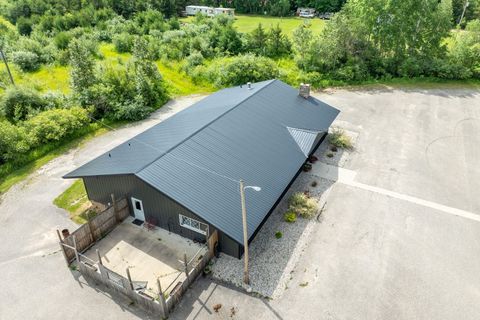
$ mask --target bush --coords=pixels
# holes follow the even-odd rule
[[[134,36],[133,36],[125,32],[120,34],[113,36],[113,43],[115,47],[115,50],[119,53],[124,53],[131,52],[133,47]]]
[[[32,24],[31,20],[23,17],[22,17],[18,19],[16,24],[18,32],[22,35],[27,36],[28,36],[31,34],[32,30]]]
[[[202,77],[206,77],[208,81],[214,83],[217,87],[221,87],[244,84],[248,82],[256,82],[279,77],[279,69],[273,60],[265,57],[258,57],[252,54],[248,54],[230,58],[217,59],[212,65],[205,70],[196,68],[194,71],[193,76],[196,81],[201,80]]]
[[[352,149],[353,145],[351,139],[348,135],[346,135],[344,131],[340,129],[333,129],[332,133],[328,136],[329,141],[332,145],[338,147],[336,148]]]
[[[42,98],[37,92],[30,89],[18,87],[12,87],[7,90],[0,103],[0,109],[4,115],[9,121],[14,122],[24,120],[28,117],[27,116],[39,111],[43,110],[46,106],[46,102]]]
[[[40,59],[38,55],[32,52],[24,51],[17,51],[12,54],[12,59],[15,64],[23,71],[26,72],[30,72],[35,71],[39,69],[41,64]]]
[[[60,32],[55,36],[54,41],[55,44],[58,49],[63,50],[67,49],[71,39],[72,39],[72,37],[69,33],[65,32]]]
[[[295,222],[297,218],[297,214],[293,211],[289,210],[284,215],[284,220],[289,223],[291,223]]]
[[[289,204],[290,206],[289,210],[296,213],[304,218],[312,218],[318,210],[318,206],[316,201],[303,193],[298,192],[298,193],[293,194],[289,200]]]
[[[24,129],[16,126],[6,121],[0,121],[0,165],[16,157],[19,153],[24,153],[29,150],[29,144],[27,141],[27,137],[26,133]]]
[[[278,240],[279,239],[283,237],[283,233],[279,231],[278,230],[275,234],[275,236]]]
[[[58,141],[73,133],[73,132],[89,123],[88,113],[85,109],[78,107],[74,107],[69,109],[56,109],[44,111],[22,123],[22,125],[28,133],[31,139],[32,145],[38,145],[47,143],[53,141]]]

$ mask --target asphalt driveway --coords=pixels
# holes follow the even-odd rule
[[[128,126],[113,132],[109,132],[54,160],[43,167],[23,182],[11,188],[0,200],[0,272],[2,280],[2,287],[0,291],[0,319],[117,319],[148,318],[145,314],[133,306],[128,306],[128,302],[109,297],[106,293],[89,286],[77,273],[69,270],[59,249],[56,229],[68,228],[72,230],[76,228],[75,224],[69,219],[67,213],[53,205],[52,200],[70,186],[73,181],[61,179],[62,175],[159,122],[200,99],[200,95],[172,101],[153,114],[149,119]]]
[[[359,133],[355,152],[340,171],[348,172],[334,186],[329,195],[321,222],[316,224],[310,238],[310,242],[293,273],[287,290],[279,299],[270,301],[252,297],[224,285],[201,279],[188,294],[172,318],[177,319],[213,319],[230,317],[233,309],[235,319],[474,319],[480,319],[480,218],[480,165],[480,92],[467,90],[389,90],[347,91],[342,90],[318,94],[323,99],[342,110],[337,125]],[[216,313],[211,306],[221,303],[223,307]]]
[[[351,91],[340,90],[319,94],[321,98],[342,110],[336,124],[359,134],[355,151],[343,168],[354,173],[352,181],[338,181],[330,192],[322,220],[314,226],[309,245],[302,256],[282,297],[271,301],[260,299],[221,284],[202,278],[197,281],[170,318],[179,319],[480,319],[480,222],[472,218],[480,213],[480,165],[480,92],[472,90],[385,90]],[[71,181],[61,180],[63,174],[191,104],[196,98],[177,101],[163,108],[148,120],[100,137],[50,163],[2,197],[0,205],[0,273],[3,279],[0,294],[0,319],[131,319],[148,317],[133,306],[127,306],[90,286],[66,267],[58,248],[55,229],[74,226],[65,213],[52,204],[52,200],[70,185]],[[223,304],[217,313],[213,309],[214,304]]]

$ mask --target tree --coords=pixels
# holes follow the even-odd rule
[[[267,34],[264,29],[261,23],[259,23],[256,29],[253,30],[248,36],[248,47],[249,51],[260,55],[266,55],[267,38]]]
[[[308,68],[309,60],[309,56],[311,51],[312,37],[312,32],[305,23],[294,30],[293,35],[293,40],[294,38],[293,44],[296,54],[295,59],[298,66],[306,71]]]
[[[96,83],[95,68],[95,63],[91,54],[87,48],[77,39],[73,39],[69,45],[70,62],[71,68],[70,74],[71,82],[71,86],[75,94],[77,94],[82,105],[88,105],[88,89]]]
[[[452,13],[451,0],[426,0],[422,1],[412,0],[395,1],[375,0],[351,0],[337,13],[324,30],[322,40],[312,44],[310,51],[311,61],[313,68],[325,72],[335,71],[339,68],[346,67],[350,68],[349,72],[364,74],[366,72],[373,76],[414,76],[428,73],[432,71],[435,59],[439,59],[445,56],[446,50],[442,40],[448,36],[452,25]],[[301,62],[306,55],[297,50]]]
[[[278,57],[290,54],[291,52],[291,43],[287,36],[283,34],[282,30],[278,23],[277,26],[271,28],[268,34],[268,38],[266,44],[266,51],[268,56],[273,57]]]
[[[288,0],[277,0],[279,1],[272,2],[271,5],[269,12],[271,16],[285,16],[289,15],[290,9],[290,1]]]

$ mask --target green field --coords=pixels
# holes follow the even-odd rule
[[[248,33],[257,28],[258,24],[261,23],[263,27],[268,29],[273,26],[279,24],[283,31],[289,36],[292,36],[293,30],[304,23],[310,24],[310,27],[314,34],[319,34],[325,25],[325,21],[317,18],[311,19],[304,19],[297,17],[277,17],[254,15],[236,15],[235,20],[235,25],[238,31],[245,33]],[[180,19],[185,22],[191,22],[195,17],[187,17],[187,18]]]
[[[15,65],[11,64],[12,73],[16,83],[22,85],[30,86],[42,92],[51,91],[58,91],[64,93],[69,93],[70,89],[69,66],[43,66],[38,71],[30,73],[24,73],[18,70]],[[208,93],[214,91],[214,86],[207,84],[197,84],[193,83],[190,77],[179,70],[180,64],[174,62],[167,64],[157,61],[156,64],[166,83],[167,83],[170,94],[173,97],[192,94]],[[99,48],[99,52],[103,58],[97,61],[98,65],[109,66],[115,66],[121,63],[125,63],[131,58],[131,54],[125,53],[116,53],[112,44],[102,43]],[[4,64],[0,64],[0,72],[5,70]],[[0,96],[2,90],[0,88]]]
[[[250,32],[256,28],[260,22],[263,27],[269,28],[278,24],[287,35],[291,36],[295,28],[296,28],[304,23],[310,24],[311,31],[315,34],[319,34],[325,25],[325,21],[317,18],[311,19],[304,19],[297,17],[276,17],[264,16],[242,15],[236,16],[235,25],[238,31],[246,33]]]

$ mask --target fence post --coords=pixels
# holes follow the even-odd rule
[[[132,281],[130,272],[128,266],[126,269],[126,272],[130,288],[130,290],[132,290],[133,292],[134,289]]]
[[[60,246],[64,257],[68,268],[69,264],[70,266],[69,260],[65,251],[65,247],[63,245],[64,242],[60,234],[60,231],[58,229],[56,230],[59,240],[59,244]]]
[[[89,228],[90,238],[92,243],[96,242],[97,239],[96,238],[94,234],[92,225],[91,220],[87,215],[87,223]]]
[[[187,276],[187,281],[188,279],[188,274],[189,276],[188,268],[188,264],[187,255],[185,251],[184,256],[184,264],[186,276]]]
[[[80,262],[79,256],[76,243],[76,237],[74,234],[72,237],[73,241],[73,245],[75,249],[74,248],[75,254],[75,255],[77,263],[81,263]]]
[[[160,280],[157,277],[157,283],[159,294],[159,301],[162,307],[163,313],[163,317],[167,317],[168,316],[168,312],[164,295],[162,291]]]
[[[114,211],[115,218],[118,224],[119,223],[122,221],[120,221],[120,217],[118,215],[116,201],[115,195],[112,192],[111,196],[113,209]]]
[[[96,251],[98,259],[98,263],[101,265],[103,265],[102,259],[100,254],[99,249],[96,249]]]

